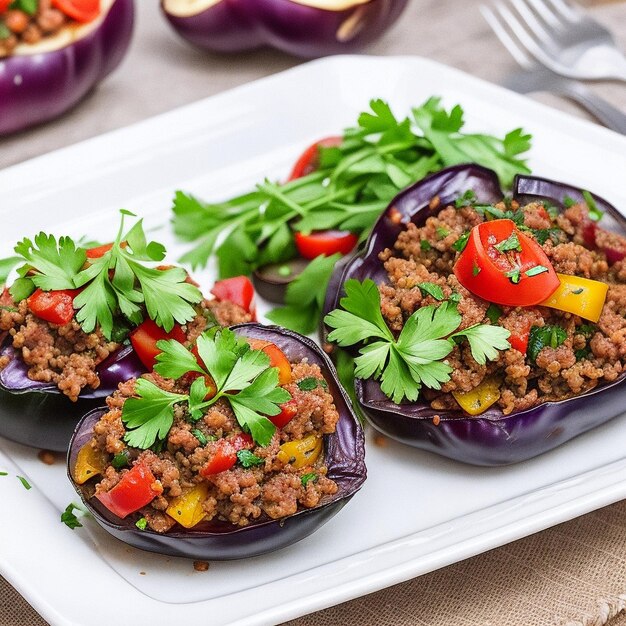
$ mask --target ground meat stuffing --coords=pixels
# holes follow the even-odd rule
[[[129,448],[124,440],[125,429],[122,417],[124,402],[135,395],[136,381],[131,380],[121,384],[116,392],[107,399],[108,410],[94,426],[93,436],[87,445],[109,458],[109,465],[87,487],[89,493],[98,494],[110,491],[133,466],[140,465],[150,470],[158,487],[158,495],[146,506],[134,514],[139,519],[143,517],[148,527],[157,532],[166,532],[178,525],[170,514],[173,501],[180,508],[180,500],[199,486],[203,486],[201,509],[204,516],[198,527],[214,522],[228,523],[242,528],[258,520],[277,519],[295,514],[300,508],[313,508],[338,491],[338,485],[328,476],[323,453],[323,435],[335,432],[339,416],[327,384],[319,367],[304,361],[291,364],[291,382],[282,386],[290,393],[297,407],[297,413],[283,428],[277,429],[268,445],[260,446],[251,442],[250,452],[259,460],[248,468],[239,461],[229,469],[215,473],[202,472],[219,454],[224,442],[242,435],[242,431],[229,404],[222,398],[209,408],[201,419],[192,421],[183,405],[176,405],[173,423],[164,446],[159,452]],[[165,379],[153,373],[143,376],[166,391],[187,394],[191,382],[183,377],[177,381]],[[318,452],[303,461],[287,454],[282,446],[310,439],[316,447],[320,441]],[[126,454],[128,464],[117,469],[111,463],[114,455]]]
[[[575,204],[559,213],[539,201],[520,207],[515,201],[496,205],[496,209],[518,216],[517,224],[542,246],[556,272],[608,283],[609,288],[600,319],[595,325],[572,314],[545,307],[497,307],[497,320],[488,314],[490,303],[474,295],[460,285],[452,270],[460,253],[453,247],[459,238],[485,219],[484,212],[470,207],[443,207],[420,226],[410,222],[400,233],[393,247],[383,251],[379,256],[389,280],[379,286],[382,313],[391,330],[399,334],[408,317],[421,307],[438,304],[437,300],[420,288],[420,283],[431,283],[440,287],[446,300],[453,295],[462,318],[461,329],[477,324],[495,323],[509,330],[512,338],[528,336],[532,329],[559,327],[559,345],[543,347],[533,359],[518,342],[494,361],[481,365],[474,361],[467,343],[456,346],[445,361],[452,367],[450,379],[439,391],[424,389],[421,394],[435,410],[461,410],[453,394],[469,392],[486,380],[496,377],[501,392],[497,404],[504,414],[529,408],[546,401],[569,398],[616,379],[626,368],[626,260],[619,259],[626,253],[626,237],[603,229],[591,222],[586,204]]]
[[[83,389],[97,389],[100,384],[97,368],[108,356],[120,348],[122,344],[107,340],[99,329],[91,333],[85,333],[75,319],[63,326],[50,323],[34,315],[28,308],[27,299],[16,304],[5,289],[0,300],[0,338],[4,335],[6,341],[10,341],[17,354],[27,365],[29,378],[35,381],[55,384],[70,400],[75,402]],[[234,303],[206,300],[197,306],[198,315],[192,321],[182,327],[191,345],[209,325],[227,326],[251,321],[251,315]],[[6,368],[11,358],[4,355],[0,360],[0,369]]]

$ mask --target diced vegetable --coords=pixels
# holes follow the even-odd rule
[[[211,295],[212,293],[219,302],[227,301],[239,306],[251,315],[254,321],[256,318],[256,308],[254,304],[254,287],[248,277],[244,276],[236,276],[238,277],[229,278],[222,280],[216,282],[211,290]]]
[[[166,513],[181,525],[186,528],[192,528],[202,521],[206,515],[202,505],[207,496],[209,487],[208,483],[202,482],[193,487],[182,495],[174,499],[166,510]]]
[[[96,19],[100,13],[100,0],[52,0],[52,5],[71,18],[79,22],[84,23],[90,22]]]
[[[281,405],[281,413],[275,416],[269,416],[268,419],[278,428],[282,428],[288,424],[298,413],[298,409],[297,402],[293,399]]]
[[[158,341],[162,340],[173,339],[183,344],[186,340],[186,336],[180,325],[175,324],[173,328],[169,333],[159,326],[151,319],[145,319],[130,335],[130,341],[137,355],[146,368],[150,371],[152,371],[156,362],[156,356],[162,352],[156,345]]]
[[[289,384],[292,380],[292,375],[291,364],[286,356],[279,347],[272,343],[267,341],[253,339],[248,341],[252,349],[261,350],[267,354],[270,359],[270,365],[273,367],[277,367],[279,371],[279,384],[284,385]]]
[[[34,293],[27,298],[28,306],[34,315],[44,320],[54,324],[65,325],[71,322],[74,316],[74,308],[73,303],[80,290],[43,291],[38,288]]]
[[[603,282],[557,273],[560,284],[556,291],[543,301],[541,305],[572,313],[590,321],[597,322],[600,318],[608,290],[608,285]]]
[[[321,255],[328,256],[338,253],[345,255],[352,251],[358,241],[358,236],[348,231],[330,230],[324,231],[315,231],[308,234],[304,234],[300,232],[295,232],[295,241],[299,254],[304,258],[309,259],[313,259]]]
[[[454,391],[452,394],[459,405],[465,412],[471,415],[478,415],[484,412],[500,398],[500,384],[498,380],[494,378],[487,378],[481,382],[478,386],[468,392],[462,392]]]
[[[244,449],[251,449],[254,444],[252,438],[248,435],[243,433],[229,439],[221,439],[216,442],[214,452],[212,456],[200,471],[200,475],[206,477],[226,471],[232,468],[237,463],[237,452]]]
[[[96,498],[115,515],[123,519],[128,515],[140,509],[148,504],[157,496],[163,492],[163,486],[156,479],[148,467],[143,464],[139,463],[124,474],[119,482],[109,491],[96,494]]]
[[[106,456],[100,451],[96,451],[88,442],[79,450],[74,468],[72,474],[74,481],[78,484],[82,485],[94,476],[102,474],[108,465]]]
[[[321,438],[311,435],[302,439],[287,442],[281,445],[277,457],[281,462],[291,464],[294,468],[299,469],[314,464],[322,453],[323,447],[323,442]]]

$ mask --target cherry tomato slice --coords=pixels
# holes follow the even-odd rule
[[[278,428],[282,428],[288,424],[298,413],[298,408],[297,403],[293,398],[287,402],[281,405],[281,413],[274,416],[268,416],[268,419]]]
[[[122,476],[121,480],[109,491],[97,494],[96,498],[116,516],[123,518],[149,504],[154,498],[162,493],[163,489],[148,467],[140,463],[136,465]]]
[[[284,385],[289,384],[292,380],[292,370],[289,360],[280,348],[276,345],[268,341],[255,339],[249,339],[248,342],[253,350],[261,350],[267,354],[270,359],[270,366],[278,368],[279,372],[279,384]]]
[[[100,13],[100,0],[52,0],[52,6],[59,10],[69,17],[79,22],[84,23],[90,22],[97,18]]]
[[[313,259],[321,255],[330,256],[336,253],[347,254],[355,247],[358,242],[358,236],[348,231],[330,230],[324,231],[314,231],[306,235],[300,232],[295,232],[295,243],[300,255],[304,258],[309,259]]]
[[[341,145],[343,138],[339,136],[332,136],[321,139],[310,146],[303,152],[294,165],[288,179],[288,182],[307,175],[317,170],[319,163],[319,147],[335,147]]]
[[[245,433],[240,433],[229,439],[221,439],[216,442],[213,455],[200,470],[199,474],[205,477],[226,471],[232,468],[237,461],[237,452],[244,449],[251,449],[254,445],[251,436]]]
[[[538,304],[544,300],[559,287],[560,282],[549,260],[539,244],[519,231],[511,220],[501,219],[481,223],[472,229],[466,246],[454,265],[454,273],[461,284],[474,294],[488,301],[507,306],[530,306]],[[517,235],[521,250],[500,251],[496,246],[509,239],[513,234]]]
[[[256,318],[256,308],[254,302],[255,291],[252,284],[248,277],[244,276],[239,276],[221,280],[216,282],[211,290],[211,292],[219,302],[228,301],[239,306],[251,315],[254,321]]]
[[[74,298],[80,293],[80,290],[43,291],[38,288],[27,300],[28,306],[34,315],[44,320],[54,324],[65,325],[72,321],[75,311],[73,305]]]
[[[158,348],[156,344],[159,340],[173,339],[182,343],[186,341],[186,336],[180,325],[176,324],[169,333],[159,326],[152,319],[146,319],[134,330],[130,334],[130,340],[134,350],[141,361],[148,370],[152,371],[156,362],[156,356],[161,352]]]

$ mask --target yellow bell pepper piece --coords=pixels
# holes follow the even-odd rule
[[[166,511],[166,513],[185,528],[191,528],[199,523],[206,517],[206,511],[202,508],[202,504],[207,497],[209,486],[207,482],[198,483],[198,484],[172,501]]]
[[[79,450],[73,472],[74,481],[81,486],[91,478],[103,473],[107,466],[107,456],[104,452],[94,449],[88,442]]]
[[[484,380],[476,387],[468,392],[459,392],[453,391],[452,394],[457,402],[465,412],[473,416],[481,414],[496,402],[500,397],[500,384],[498,380],[494,378],[489,378]]]
[[[593,322],[597,322],[601,315],[608,289],[608,285],[602,282],[574,276],[556,273],[560,281],[560,285],[552,295],[540,304],[541,305],[572,313]]]
[[[323,439],[314,435],[310,435],[302,439],[288,442],[281,445],[277,457],[282,463],[290,463],[293,467],[298,469],[309,465],[313,465],[322,453],[323,445]]]

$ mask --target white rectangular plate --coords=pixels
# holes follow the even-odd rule
[[[108,626],[119,621],[154,624],[199,623],[250,625],[278,623],[382,588],[490,549],[626,497],[625,415],[547,454],[509,468],[472,468],[394,443],[379,448],[368,439],[369,478],[361,492],[318,533],[284,551],[240,562],[212,563],[208,572],[195,572],[190,561],[163,557],[131,549],[111,538],[91,520],[73,533],[59,521],[60,513],[76,496],[61,464],[45,466],[32,450],[0,440],[0,470],[10,474],[0,478],[0,499],[3,511],[0,538],[0,572],[54,625]],[[113,238],[117,209],[124,206],[145,216],[148,227],[166,225],[173,191],[179,187],[207,199],[219,199],[244,190],[266,176],[281,179],[304,146],[351,123],[372,97],[385,98],[401,115],[433,94],[443,95],[445,105],[463,104],[469,129],[500,134],[521,125],[534,135],[533,172],[587,188],[626,208],[623,174],[626,169],[626,138],[561,113],[447,67],[420,58],[335,57],[315,62],[0,172],[0,256],[6,256],[17,239],[41,229],[75,235],[86,233],[102,240]],[[157,236],[168,243],[173,257],[181,251],[164,227]],[[198,276],[207,289],[213,283],[210,269]],[[34,487],[27,492],[15,476],[26,476]]]

